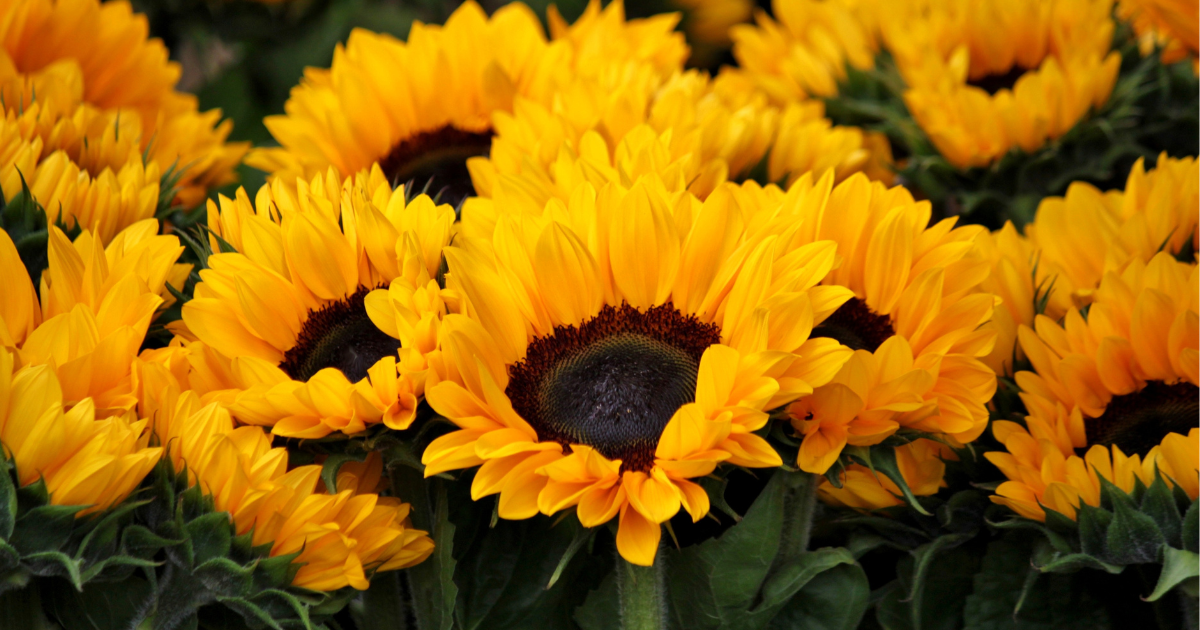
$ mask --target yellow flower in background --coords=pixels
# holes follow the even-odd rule
[[[753,14],[754,4],[753,0],[673,0],[674,5],[687,11],[683,26],[694,42],[727,47],[732,43],[730,30],[733,25],[748,22]]]
[[[1112,91],[1120,64],[1120,54],[1109,51],[1112,37],[1111,0],[984,0],[967,4],[950,0],[926,0],[917,2],[879,3],[881,38],[907,84],[904,100],[911,114],[945,158],[957,168],[986,166],[1016,147],[1030,153],[1067,132],[1093,108],[1101,108]]]
[[[657,173],[671,192],[687,190],[702,200],[726,180],[742,178],[766,157],[767,175],[772,181],[793,181],[806,172],[832,169],[839,181],[860,170],[878,179],[891,181],[891,152],[884,137],[852,127],[835,127],[825,118],[821,102],[792,103],[781,111],[752,90],[741,75],[725,71],[713,80],[699,70],[675,74],[661,83],[650,68],[642,67],[635,78],[612,90],[599,83],[578,80],[565,89],[552,109],[520,98],[511,115],[499,111],[494,117],[496,133],[490,157],[476,157],[467,162],[479,197],[465,201],[476,215],[494,215],[494,201],[507,196],[527,197],[539,205],[553,197],[564,201],[583,180],[598,188],[609,182],[626,185],[641,175]]]
[[[976,243],[985,234],[981,226],[954,227],[954,217],[930,225],[930,203],[916,201],[904,187],[888,188],[859,174],[834,187],[832,172],[818,178],[806,174],[786,192],[774,187],[761,188],[751,182],[742,186],[741,194],[766,200],[755,206],[771,210],[751,221],[796,223],[807,242],[833,241],[841,263],[822,279],[822,285],[850,291],[854,295],[814,329],[812,335],[834,338],[857,352],[834,381],[788,409],[794,426],[804,437],[798,465],[806,471],[824,473],[847,444],[864,445],[878,443],[901,426],[941,435],[962,444],[977,439],[988,423],[986,404],[996,391],[996,375],[981,360],[992,351],[996,332],[981,326],[992,318],[997,296],[980,289],[990,267]]]
[[[248,149],[248,143],[225,143],[233,124],[219,122],[220,111],[199,112],[196,97],[173,90],[180,73],[178,64],[168,61],[168,52],[159,39],[149,39],[146,17],[133,13],[128,1],[101,3],[96,0],[6,0],[0,4],[0,89],[7,111],[21,111],[37,99],[52,116],[83,116],[115,121],[120,113],[120,125],[136,150],[114,152],[108,156],[122,161],[100,164],[84,160],[78,164],[98,178],[105,166],[116,174],[132,161],[140,162],[143,151],[154,167],[154,178],[173,166],[182,173],[176,201],[188,208],[199,203],[210,188],[234,181],[234,169]],[[74,130],[92,144],[103,142],[110,126],[94,123]],[[39,127],[46,152],[71,148],[59,144],[72,139],[49,134],[53,124]]]
[[[210,255],[191,300],[182,308],[183,326],[174,330],[188,341],[193,382],[204,384],[204,394],[224,401],[240,422],[271,427],[278,436],[316,438],[333,432],[356,433],[377,422],[402,430],[412,422],[425,379],[398,375],[399,366],[414,373],[427,368],[426,354],[438,355],[436,346],[425,345],[445,309],[436,279],[443,247],[452,237],[456,213],[447,205],[436,206],[425,194],[408,201],[403,186],[394,190],[377,166],[344,181],[333,172],[289,185],[279,178],[260,189],[253,204],[242,189],[234,198],[208,204],[214,252],[222,246],[217,236],[238,251]],[[373,324],[367,297],[373,288],[389,286],[401,302],[401,323],[389,299],[380,297],[380,312],[393,317],[388,327]]]
[[[1118,0],[1117,13],[1121,18],[1130,22],[1138,35],[1140,52],[1146,56],[1156,49],[1161,49],[1163,63],[1174,63],[1190,57],[1196,69],[1196,57],[1200,50],[1200,7],[1189,0]]]
[[[1061,326],[1043,315],[1036,318],[1034,328],[1020,327],[1020,343],[1036,372],[1019,372],[1016,376],[1028,414],[1025,428],[1010,422],[997,422],[993,431],[1009,452],[986,454],[1011,480],[1000,486],[992,501],[1007,505],[1026,518],[1044,519],[1039,503],[1073,517],[1080,500],[1098,506],[1099,474],[1129,492],[1135,474],[1147,483],[1153,480],[1154,466],[1195,497],[1197,478],[1197,449],[1178,446],[1185,435],[1195,446],[1200,380],[1200,319],[1196,286],[1200,278],[1196,265],[1178,262],[1166,253],[1158,253],[1147,264],[1135,259],[1121,273],[1107,272],[1085,316],[1078,309],[1068,311]],[[1084,458],[1075,453],[1088,448]]]
[[[153,418],[153,430],[159,442],[165,445],[177,472],[187,471],[191,482],[213,497],[215,509],[229,513],[237,535],[252,532],[252,545],[270,545],[270,556],[299,554],[292,562],[301,564],[291,584],[312,590],[329,591],[349,586],[362,591],[368,587],[368,574],[416,565],[432,553],[433,543],[423,531],[413,529],[408,520],[409,506],[394,498],[358,491],[363,480],[381,476],[381,459],[358,467],[346,466],[346,474],[339,474],[336,494],[319,493],[321,465],[300,466],[289,469],[287,449],[271,447],[270,436],[257,426],[235,427],[228,410],[215,401],[203,406],[194,391],[179,391],[179,385],[161,365],[150,363],[141,366],[141,377],[146,381],[145,396],[141,402],[144,414]]]
[[[613,69],[618,72],[628,63],[669,70],[681,67],[687,51],[680,35],[671,32],[676,19],[670,16],[625,22],[621,3],[615,2],[602,12],[595,1],[575,25],[568,27],[555,12],[549,16],[555,43],[548,43],[536,15],[522,3],[509,3],[489,18],[477,4],[467,1],[441,26],[415,23],[406,42],[360,29],[353,31],[346,45],[337,47],[331,69],[309,69],[285,106],[286,115],[268,117],[265,122],[282,148],[255,150],[247,160],[251,165],[283,178],[311,177],[332,167],[344,177],[379,163],[389,181],[399,184],[413,180],[421,186],[433,176],[433,191],[447,187],[447,199],[456,204],[473,191],[465,165],[467,158],[488,154],[492,145],[492,112],[510,111],[519,95],[543,103],[556,98],[556,86],[579,76],[597,76]],[[611,72],[608,81],[620,81]]]
[[[1087,183],[1072,183],[1064,197],[1047,197],[1041,201],[1033,222],[1025,227],[1026,236],[1021,236],[1011,222],[981,242],[994,267],[982,286],[1004,299],[991,324],[998,332],[997,344],[987,363],[1000,373],[1011,373],[1013,356],[1022,356],[1016,345],[1017,326],[1034,324],[1035,300],[1041,300],[1044,314],[1057,322],[1071,309],[1088,305],[1103,276],[1110,271],[1120,273],[1134,260],[1146,263],[1161,250],[1176,256],[1195,259],[1198,224],[1196,208],[1200,203],[1200,175],[1195,158],[1174,159],[1161,154],[1154,169],[1146,171],[1142,159],[1133,165],[1124,190],[1102,192]]]
[[[10,349],[0,346],[0,446],[3,456],[15,462],[19,484],[23,486],[43,479],[53,505],[86,506],[76,517],[107,509],[123,501],[153,468],[162,454],[161,448],[149,448],[145,420],[138,420],[133,411],[103,419],[97,419],[95,403],[89,397],[71,403],[67,401],[52,365],[31,365],[20,367],[16,356]]]
[[[584,181],[566,201],[552,200],[543,205],[515,199],[503,202],[491,232],[473,227],[474,216],[464,208],[462,236],[447,251],[447,286],[459,292],[465,307],[442,321],[442,346],[450,378],[425,389],[429,405],[460,428],[432,442],[422,455],[426,475],[478,466],[472,487],[473,499],[499,493],[498,515],[519,520],[576,506],[581,523],[592,528],[619,516],[617,550],[632,564],[653,564],[664,523],[684,508],[696,521],[709,511],[707,493],[691,479],[709,474],[720,462],[749,467],[780,466],[779,455],[755,432],[766,426],[769,411],[808,393],[831,378],[849,353],[833,339],[809,339],[809,330],[851,296],[845,288],[814,286],[831,270],[836,256],[832,242],[802,242],[797,222],[752,225],[752,207],[741,207],[731,186],[721,187],[703,202],[686,192],[672,193],[656,176],[645,176],[628,188],[609,183],[597,189]]]
[[[131,365],[158,310],[169,303],[162,297],[167,282],[180,286],[192,267],[175,263],[183,249],[175,236],[158,236],[158,221],[151,219],[126,228],[105,247],[89,232],[83,231],[72,243],[59,228],[51,226],[48,247],[48,267],[41,275],[40,300],[10,237],[0,230],[0,277],[5,278],[5,290],[0,293],[0,345],[14,351],[20,366],[46,365],[57,374],[65,404],[74,405],[88,398],[100,416],[121,415],[136,404],[131,377]]]
[[[822,481],[818,489],[819,497],[828,504],[863,510],[875,510],[904,504],[903,495],[899,487],[888,477],[859,464],[850,464],[841,475],[842,488],[838,488],[826,479]],[[906,484],[914,496],[929,496],[937,493],[940,488],[946,486],[944,479],[946,460],[956,460],[955,455],[949,447],[930,440],[920,439],[895,448],[897,466]]]
[[[772,0],[774,19],[761,12],[756,14],[756,25],[740,25],[732,27],[733,53],[740,67],[775,104],[780,106],[809,97],[821,98],[837,95],[837,83],[845,78],[847,66],[861,70],[873,69],[877,44],[868,26],[848,2],[809,0]]]

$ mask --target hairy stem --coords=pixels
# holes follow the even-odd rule
[[[616,566],[621,618],[621,630],[662,630],[666,628],[666,603],[664,577],[664,568],[665,562],[660,551],[653,566],[647,567],[632,564],[618,555]]]

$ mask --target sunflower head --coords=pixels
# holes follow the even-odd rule
[[[208,204],[213,248],[223,251],[209,256],[193,299],[183,306],[183,327],[175,328],[195,351],[193,365],[204,387],[225,392],[234,415],[243,422],[274,427],[276,434],[299,437],[321,437],[335,431],[354,433],[380,421],[400,429],[412,422],[423,381],[397,375],[398,367],[421,363],[437,348],[424,344],[443,312],[445,294],[437,282],[442,249],[454,232],[455,212],[447,205],[435,205],[427,195],[407,199],[404,188],[393,189],[378,166],[343,181],[333,172],[289,185],[277,179],[261,188],[252,204],[246,192]],[[373,288],[391,286],[378,301],[368,297]],[[388,295],[396,296],[403,310],[398,315]]]
[[[1198,413],[1198,326],[1195,266],[1179,262],[1162,252],[1145,264],[1135,260],[1121,273],[1106,273],[1085,316],[1078,310],[1068,310],[1062,325],[1038,315],[1033,328],[1021,326],[1019,340],[1035,371],[1016,374],[1028,414],[1025,427],[1009,422],[998,423],[993,431],[1009,452],[986,454],[1011,479],[999,488],[993,501],[1008,505],[1027,518],[1044,519],[1042,504],[1073,518],[1080,501],[1098,506],[1101,476],[1129,493],[1136,477],[1147,486],[1153,481],[1155,465],[1167,479],[1195,495],[1197,473],[1196,454],[1176,446],[1181,439],[1195,440]]]
[[[709,474],[719,463],[755,467],[778,466],[781,459],[757,432],[766,425],[769,413],[829,380],[847,354],[833,339],[809,339],[811,328],[851,296],[845,288],[815,286],[833,266],[834,252],[827,241],[806,242],[796,221],[753,221],[751,217],[769,209],[741,204],[734,188],[723,185],[702,201],[686,192],[673,192],[656,176],[643,176],[629,188],[608,182],[598,189],[584,181],[566,200],[539,205],[514,198],[497,198],[495,216],[478,217],[464,208],[463,236],[447,249],[447,286],[461,295],[460,311],[446,316],[440,331],[447,378],[425,390],[431,407],[460,428],[432,442],[423,455],[426,474],[478,466],[471,489],[474,498],[499,493],[499,516],[516,520],[576,506],[584,526],[597,526],[619,515],[618,549],[633,563],[652,564],[660,536],[659,525],[685,508],[695,521],[708,512],[708,496],[692,479]]]

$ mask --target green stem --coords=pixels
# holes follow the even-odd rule
[[[621,630],[662,630],[666,628],[666,606],[664,576],[664,560],[661,547],[653,566],[647,567],[632,564],[617,554],[617,576],[621,622]]]
[[[823,476],[802,471],[790,472],[780,471],[776,474],[784,475],[784,481],[789,489],[785,497],[783,530],[780,546],[780,558],[793,559],[807,551],[811,534],[816,506],[817,489]]]

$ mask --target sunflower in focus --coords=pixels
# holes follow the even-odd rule
[[[430,361],[437,361],[436,331],[449,296],[436,283],[442,249],[454,231],[455,211],[421,194],[407,201],[404,186],[394,190],[378,166],[343,181],[334,171],[289,185],[279,178],[261,188],[253,203],[243,189],[232,199],[223,197],[207,206],[213,251],[192,298],[182,309],[182,325],[175,328],[188,350],[192,385],[205,396],[224,402],[240,422],[271,427],[278,436],[317,438],[338,430],[349,435],[379,422],[400,430],[412,423]],[[388,287],[399,301],[400,315],[388,297],[379,298],[377,309],[367,295],[378,287]],[[375,309],[387,323],[381,327],[373,323]]]
[[[220,121],[220,111],[199,112],[196,97],[173,90],[180,74],[178,64],[168,61],[168,51],[159,39],[149,39],[147,18],[133,12],[127,1],[101,3],[96,0],[7,0],[0,4],[0,89],[6,111],[21,113],[38,100],[43,115],[36,129],[47,156],[62,148],[88,174],[98,179],[106,169],[117,175],[134,162],[141,163],[144,155],[155,180],[170,169],[178,178],[175,201],[186,207],[196,206],[210,188],[235,181],[234,169],[248,149],[248,143],[226,143],[233,123]],[[65,130],[59,119],[71,119]],[[114,232],[133,222],[119,224]]]
[[[1114,25],[1111,15],[1112,0],[987,0],[965,4],[948,0],[924,0],[915,2],[879,3],[881,38],[908,86],[903,98],[911,114],[943,156],[958,169],[989,165],[1016,147],[1028,153],[1065,134],[1092,109],[1102,107],[1113,90],[1120,64],[1120,54],[1110,50]]]
[[[1142,55],[1147,55],[1159,48],[1163,63],[1173,63],[1191,58],[1194,70],[1197,66],[1197,55],[1200,51],[1200,9],[1195,2],[1187,0],[1118,0],[1117,13],[1122,19],[1131,23],[1138,37],[1139,48]]]
[[[1200,319],[1196,286],[1200,278],[1196,265],[1179,262],[1166,253],[1158,253],[1147,264],[1135,259],[1122,272],[1106,272],[1085,314],[1076,308],[1067,312],[1062,324],[1038,315],[1033,327],[1020,327],[1020,342],[1035,371],[1015,375],[1027,411],[1026,426],[999,420],[992,431],[1008,451],[985,454],[1010,479],[998,488],[992,500],[1027,518],[1044,521],[1046,507],[1073,518],[1081,502],[1099,506],[1101,476],[1129,493],[1138,479],[1148,485],[1159,471],[1171,485],[1178,485],[1194,500],[1200,483],[1198,456],[1200,381]]]
[[[472,498],[499,494],[498,515],[508,519],[523,519],[576,506],[581,523],[591,528],[618,517],[617,549],[631,564],[650,565],[655,559],[663,523],[683,508],[697,521],[709,511],[708,494],[692,479],[709,474],[720,463],[749,467],[780,466],[779,454],[757,433],[767,425],[768,413],[826,382],[846,358],[847,350],[834,340],[810,338],[809,331],[851,296],[847,288],[816,286],[835,264],[834,244],[826,241],[800,243],[801,226],[791,221],[753,230],[732,189],[722,186],[703,202],[686,192],[672,193],[656,176],[644,176],[627,188],[609,182],[599,189],[584,181],[565,202],[503,202],[491,233],[471,228],[472,214],[464,208],[464,236],[447,249],[447,286],[459,292],[465,308],[443,319],[442,345],[449,377],[425,390],[430,406],[460,428],[431,442],[422,457],[426,475],[475,466]]]
[[[903,494],[898,485],[888,477],[859,464],[849,464],[840,475],[841,488],[824,479],[818,489],[819,497],[828,504],[862,510],[876,510],[905,504]],[[944,480],[946,460],[956,459],[952,450],[943,444],[928,439],[919,439],[895,448],[895,456],[898,469],[913,496],[931,496],[947,485]]]
[[[88,397],[69,404],[52,365],[27,365],[19,368],[18,356],[8,348],[0,346],[0,454],[16,463],[18,485],[24,486],[42,480],[54,505],[82,507],[76,517],[108,509],[124,500],[153,468],[161,456],[161,448],[149,448],[145,420],[139,420],[132,411],[98,420],[94,401]]]
[[[373,494],[382,474],[382,461],[376,457],[363,465],[344,466],[345,472],[338,476],[336,494],[319,493],[321,465],[289,466],[287,449],[272,447],[269,435],[257,426],[235,427],[228,410],[215,401],[203,406],[194,391],[180,391],[179,385],[160,364],[148,363],[139,367],[147,392],[141,403],[145,415],[152,418],[156,440],[164,446],[177,472],[189,474],[189,480],[213,498],[215,510],[228,512],[238,535],[250,533],[252,547],[269,546],[269,556],[298,555],[291,561],[298,566],[291,585],[318,591],[332,591],[348,586],[365,591],[371,573],[399,569],[418,564],[432,553],[433,543],[423,531],[413,529],[408,519],[409,506],[396,499]]]
[[[5,281],[5,290],[0,293],[0,345],[14,353],[18,366],[44,365],[56,373],[63,401],[69,407],[86,399],[100,417],[123,414],[136,404],[130,367],[157,312],[173,301],[164,287],[169,282],[181,287],[192,266],[175,263],[183,249],[174,235],[158,236],[158,221],[151,219],[134,224],[121,232],[105,247],[91,232],[83,231],[72,241],[59,229],[51,225],[47,253],[49,265],[40,278],[40,291],[36,292],[9,234],[0,230],[0,275]]]
[[[309,68],[285,105],[286,115],[269,117],[264,121],[282,148],[254,150],[246,162],[284,179],[308,178],[332,168],[345,177],[379,163],[388,180],[396,183],[432,181],[433,190],[443,190],[444,198],[455,204],[474,192],[466,166],[467,158],[489,154],[493,137],[492,112],[512,111],[514,99],[521,96],[543,103],[555,98],[555,86],[575,76],[594,76],[625,61],[669,69],[681,66],[688,51],[680,35],[671,32],[675,20],[669,16],[626,22],[621,4],[615,1],[602,13],[595,1],[574,26],[569,26],[553,11],[549,20],[556,42],[548,42],[536,15],[522,3],[507,4],[489,18],[475,2],[465,2],[442,26],[414,23],[407,42],[360,29],[353,31],[346,45],[337,47],[331,69]]]
[[[834,187],[832,172],[817,178],[807,174],[788,190],[744,184],[741,193],[765,200],[756,205],[772,210],[753,221],[796,223],[810,243],[828,240],[836,243],[841,264],[822,279],[822,286],[840,288],[854,295],[813,329],[812,335],[837,340],[855,352],[831,380],[786,408],[792,426],[802,438],[797,463],[803,471],[825,473],[848,444],[862,446],[879,443],[902,427],[938,435],[955,444],[970,442],[981,434],[989,420],[985,405],[996,391],[996,375],[981,360],[992,351],[996,332],[980,327],[991,318],[998,298],[979,287],[990,269],[976,242],[985,234],[980,226],[954,227],[954,217],[929,225],[931,210],[927,201],[916,202],[904,187],[888,188],[859,174]]]
[[[1147,171],[1141,159],[1133,165],[1123,190],[1103,192],[1084,182],[1071,183],[1064,197],[1047,197],[1040,203],[1033,222],[1027,225],[1023,237],[1010,222],[981,242],[993,268],[983,285],[1004,300],[991,325],[1000,335],[988,363],[999,373],[1012,373],[1013,358],[1022,356],[1016,346],[1018,325],[1033,326],[1035,314],[1041,313],[1058,322],[1070,309],[1088,306],[1105,273],[1122,271],[1134,260],[1146,263],[1161,250],[1183,260],[1196,260],[1199,227],[1196,209],[1200,201],[1200,175],[1195,158],[1174,159],[1161,154],[1154,169]]]

